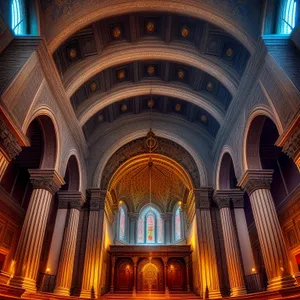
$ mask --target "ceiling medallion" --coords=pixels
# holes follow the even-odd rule
[[[121,110],[122,112],[126,112],[128,108],[127,106],[128,105],[124,103],[124,104],[121,105]]]
[[[175,109],[177,112],[181,111],[182,106],[180,105],[182,104],[178,103],[175,105]]]
[[[146,28],[149,33],[153,33],[155,30],[155,25],[152,21],[148,21],[146,25]]]
[[[68,53],[69,58],[74,59],[77,57],[77,50],[75,48],[71,48]]]
[[[180,32],[182,37],[187,38],[190,34],[190,28],[189,30],[188,26],[184,25],[183,27],[182,25]]]
[[[147,68],[147,72],[149,76],[154,76],[155,74],[155,67],[153,65],[149,65]]]
[[[209,81],[206,86],[206,87],[208,91],[212,91],[214,88],[214,84],[210,81]]]
[[[104,121],[102,120],[104,119],[102,114],[101,113],[98,117],[98,121],[100,122]]]
[[[205,125],[207,122],[207,116],[203,115],[201,115],[200,120],[201,118],[201,123],[202,121]]]
[[[177,75],[179,79],[184,79],[185,75],[185,71],[181,69],[180,68],[177,72]]]
[[[120,26],[114,26],[112,30],[112,35],[114,39],[117,39],[121,37],[122,31]]]
[[[120,81],[124,80],[126,76],[126,70],[125,69],[121,69],[117,71],[117,79]]]
[[[148,101],[148,103],[147,104],[150,109],[151,109],[154,107],[154,103],[155,105],[153,98],[152,100],[152,96]]]
[[[226,52],[226,56],[228,57],[232,57],[233,55],[233,49],[232,48],[228,48]]]
[[[157,138],[153,132],[152,129],[150,129],[145,139],[144,144],[145,147],[150,153],[156,150],[158,146],[158,142]]]
[[[90,90],[91,92],[95,92],[97,88],[97,86],[96,82],[92,82],[90,85]]]

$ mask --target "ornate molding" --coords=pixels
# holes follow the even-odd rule
[[[85,201],[85,199],[81,192],[75,191],[60,191],[56,194],[58,194],[58,198],[59,202],[58,207],[60,209],[65,209],[72,208],[80,210],[82,206]]]
[[[179,163],[190,175],[193,182],[194,187],[200,188],[200,176],[194,160],[190,154],[182,147],[176,143],[172,141],[168,140],[164,138],[157,137],[158,142],[158,146],[154,153],[162,154],[169,157]],[[142,154],[148,153],[148,150],[144,146],[144,137],[128,143],[119,149],[111,156],[106,165],[103,171],[103,175],[101,179],[101,189],[106,190],[109,182],[111,178],[117,169],[125,162],[129,159],[135,156]]]
[[[243,199],[244,192],[239,189],[231,189],[227,190],[219,190],[215,191],[214,195],[214,199],[220,209],[226,207],[230,207],[230,201],[232,201],[234,208],[244,208],[244,197]]]
[[[98,211],[104,209],[105,205],[106,191],[98,188],[91,188],[90,190],[89,188],[90,198],[90,210],[93,211]]]
[[[43,189],[47,190],[53,195],[59,190],[61,186],[65,183],[63,179],[55,170],[49,169],[43,169],[45,170],[39,169],[29,169],[30,176],[30,180],[32,184],[34,189]]]
[[[15,137],[11,132],[9,128],[5,122],[0,118],[0,146],[3,150],[4,154],[9,161],[15,158],[22,150],[22,149],[19,143]]]
[[[247,170],[241,180],[238,184],[242,189],[245,189],[249,196],[256,190],[261,189],[270,189],[273,177],[273,170]]]
[[[212,188],[208,187],[204,187],[199,189],[194,189],[194,190],[196,209],[210,209],[211,204],[211,200]]]

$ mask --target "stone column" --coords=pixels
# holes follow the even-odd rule
[[[188,255],[186,258],[185,256],[186,272],[187,288],[187,292],[190,292],[190,268],[189,269],[190,262],[190,258]]]
[[[116,257],[112,256],[111,259],[111,268],[112,266],[111,273],[111,277],[110,292],[112,295],[114,292],[114,277],[115,269]]]
[[[59,189],[64,182],[55,170],[43,170],[36,169],[32,170],[29,170],[31,183],[33,184],[33,190],[22,229],[15,258],[15,273],[9,284],[13,286],[24,288],[27,292],[36,292],[36,280],[40,259],[45,231],[51,202],[53,196]]]
[[[231,293],[231,297],[240,296],[246,294],[247,292],[245,287],[244,276],[240,259],[240,256],[238,242],[231,214],[230,206],[231,192],[230,190],[220,190],[215,192],[215,200],[219,206],[221,219],[222,229],[224,240],[226,256],[229,278]]]
[[[90,189],[90,209],[87,240],[86,247],[84,267],[83,277],[82,284],[82,288],[80,296],[82,298],[94,298],[98,299],[99,295],[100,275],[101,274],[100,265],[101,252],[104,218],[104,208],[106,192],[96,188],[94,189]]]
[[[257,230],[265,266],[268,278],[268,290],[276,290],[289,287],[293,287],[295,284],[295,279],[291,276],[287,251],[282,232],[277,215],[270,189],[273,174],[273,170],[247,170],[239,184],[243,188],[245,188],[250,198],[251,205]]]
[[[171,224],[172,218],[172,213],[163,213],[161,215],[164,221],[164,232],[165,244],[171,244],[172,240],[171,238],[172,236],[172,228]]]
[[[134,267],[134,271],[133,273],[134,279],[133,294],[136,295],[137,287],[136,289],[137,283],[137,263],[139,258],[137,257],[133,257],[132,259]]]
[[[11,132],[6,123],[0,118],[0,183],[2,179],[8,165],[10,161],[16,157],[21,151],[22,149],[19,143],[15,137]]]
[[[210,299],[214,299],[221,298],[219,282],[217,265],[215,248],[211,218],[210,205],[211,199],[211,189],[203,187],[203,188],[195,190],[194,191],[195,196],[196,212],[197,230],[199,246],[200,262],[199,264],[201,269],[200,272],[201,288],[200,293],[203,298],[208,296]]]
[[[164,266],[164,278],[165,294],[168,295],[169,295],[169,291],[167,279],[167,273],[168,261],[168,257],[162,257],[162,259]]]
[[[63,242],[61,251],[59,264],[55,287],[54,294],[64,296],[70,296],[70,292],[72,281],[73,270],[75,254],[77,234],[81,207],[84,201],[83,196],[80,192],[72,191],[62,191],[58,193],[60,202],[64,203],[66,207],[69,207],[69,217],[65,229]]]
[[[129,230],[129,240],[130,244],[136,244],[137,230],[137,222],[139,214],[138,213],[134,213],[130,212],[131,213],[128,213],[130,227]]]

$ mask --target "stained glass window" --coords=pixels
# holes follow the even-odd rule
[[[21,30],[23,21],[23,15],[22,10],[23,12],[22,6],[22,2],[19,0],[13,0],[12,3],[12,7],[11,11],[12,15],[12,29],[16,35],[18,35],[22,34]]]
[[[182,228],[181,221],[181,215],[180,208],[179,206],[176,210],[175,215],[175,239],[176,241],[181,239],[182,238],[182,234],[181,229]]]
[[[147,243],[155,243],[155,218],[153,214],[151,213],[150,212],[147,216]]]
[[[120,218],[119,221],[119,239],[123,241],[125,241],[125,224],[126,226],[125,219],[125,212],[124,207],[121,206],[120,208],[119,217]]]
[[[280,23],[281,24],[280,28],[279,33],[286,34],[290,34],[292,30],[295,26],[296,16],[297,6],[297,2],[294,0],[286,0],[283,6]]]
[[[137,243],[144,244],[153,244],[160,243],[160,244],[164,243],[164,230],[163,221],[160,214],[155,208],[148,206],[144,208],[140,214],[138,221],[137,236]]]

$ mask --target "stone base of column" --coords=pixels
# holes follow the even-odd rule
[[[208,296],[209,299],[222,299],[222,296],[219,290],[215,291],[209,291]]]
[[[98,295],[96,295],[94,290],[83,290],[85,291],[81,291],[80,298],[89,299],[98,299]]]
[[[18,276],[16,276],[11,279],[9,284],[14,287],[19,288],[25,289],[25,293],[36,293],[37,289],[36,288],[36,281],[30,278],[26,278]]]
[[[58,287],[54,290],[53,294],[61,296],[70,296],[70,289],[68,288],[62,287]]]
[[[235,288],[231,288],[231,297],[241,296],[247,294],[247,291],[245,287],[233,287]]]
[[[279,290],[281,289],[295,287],[296,283],[294,278],[290,275],[284,275],[286,276],[277,277],[272,279],[268,281],[268,286],[267,290],[270,291]]]

